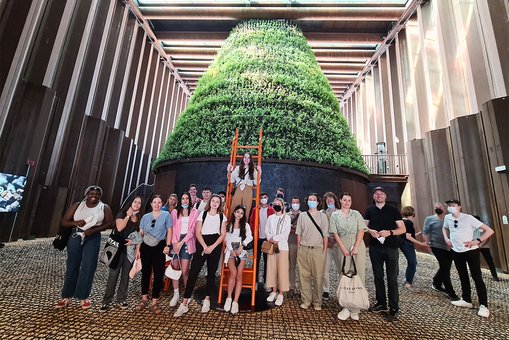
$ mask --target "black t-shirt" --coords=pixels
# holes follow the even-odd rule
[[[392,206],[385,204],[380,210],[375,204],[367,209],[364,216],[365,220],[369,220],[369,228],[377,231],[386,230],[393,230],[397,229],[396,221],[403,219],[398,209]],[[370,246],[380,247],[399,248],[399,241],[397,236],[393,235],[386,238],[383,244],[378,241],[378,239],[372,237],[371,241]]]
[[[121,236],[126,239],[132,232],[140,230],[139,229],[139,219],[138,222],[134,222],[130,219],[129,219],[126,226],[120,233]],[[126,212],[122,211],[121,211],[117,214],[116,219],[123,219],[127,216]]]
[[[406,238],[406,233],[410,233],[413,238],[415,239],[415,235],[416,233],[413,222],[407,219],[403,220],[406,230],[405,234],[402,234],[401,236],[404,241],[412,243],[407,239]]]

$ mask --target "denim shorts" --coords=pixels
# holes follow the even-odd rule
[[[192,258],[192,254],[187,253],[187,243],[183,243],[183,244],[179,253],[178,256],[181,260],[191,260]],[[184,234],[180,235],[180,240],[181,240],[185,238],[186,234]],[[173,254],[174,254],[173,250],[172,253]]]

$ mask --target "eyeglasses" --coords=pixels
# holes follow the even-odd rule
[[[151,227],[154,228],[155,227],[156,219],[153,219],[151,222]]]
[[[454,228],[457,228],[458,226],[458,220],[454,220],[453,223],[454,221]]]

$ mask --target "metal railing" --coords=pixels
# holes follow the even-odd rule
[[[386,175],[408,175],[406,155],[396,155],[377,154],[373,155],[362,155],[363,159],[371,174]]]

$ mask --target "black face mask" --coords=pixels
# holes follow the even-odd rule
[[[276,212],[280,212],[282,211],[282,207],[279,205],[274,205],[273,208]]]
[[[435,213],[439,215],[443,214],[444,211],[443,210],[439,208],[435,208]]]
[[[279,193],[275,196],[278,198],[284,198],[284,195],[280,193]]]

